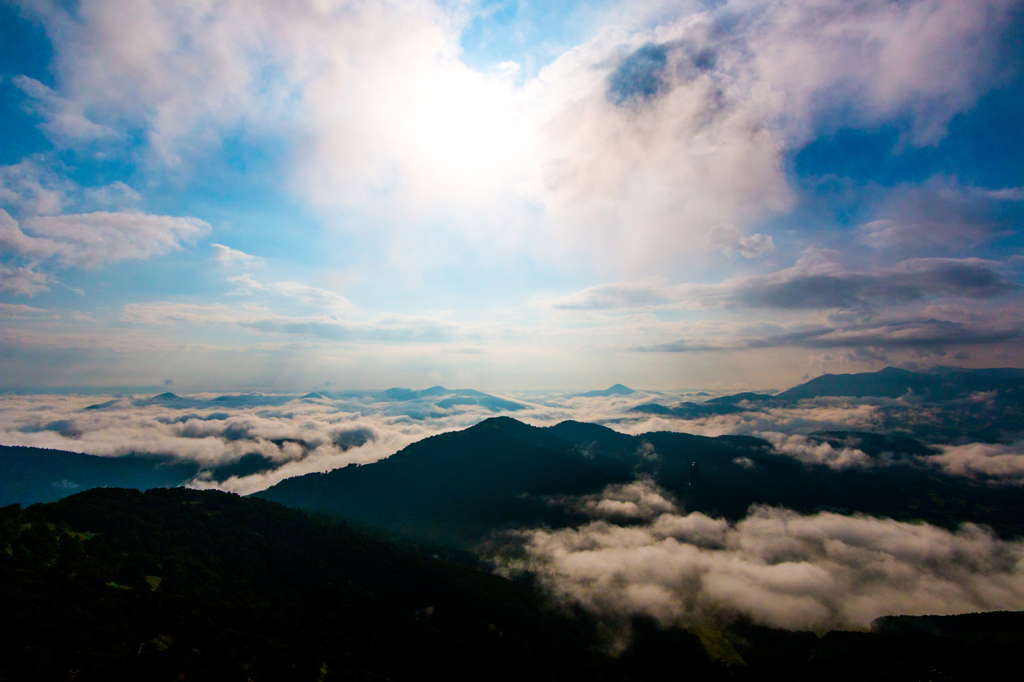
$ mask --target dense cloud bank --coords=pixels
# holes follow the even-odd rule
[[[168,454],[199,463],[203,470],[194,485],[250,493],[293,476],[379,460],[418,440],[442,432],[466,428],[486,418],[507,412],[499,408],[462,403],[442,393],[409,400],[390,400],[379,394],[316,393],[309,397],[273,394],[247,394],[236,396],[201,394],[169,399],[149,396],[113,397],[66,395],[0,395],[0,444],[32,446],[107,456],[135,453]],[[786,406],[758,405],[741,401],[739,412],[685,419],[631,412],[638,404],[696,398],[692,395],[637,392],[632,394],[590,397],[534,392],[501,395],[523,407],[507,414],[532,425],[545,426],[568,420],[597,423],[633,435],[654,431],[677,431],[709,436],[748,435],[769,440],[777,453],[796,458],[808,466],[828,466],[835,469],[889,465],[890,459],[868,457],[853,437],[831,442],[811,435],[819,431],[937,433],[950,408],[916,404],[900,399],[817,398]],[[978,479],[993,483],[1024,484],[1024,449],[1021,444],[958,442],[951,438],[937,448],[935,456],[912,459],[903,464],[935,467],[948,475]],[[228,468],[251,453],[260,456],[257,471],[234,471]]]
[[[512,545],[497,558],[499,570],[509,573],[533,571],[556,599],[581,605],[609,621],[625,623],[631,615],[644,614],[667,624],[724,623],[740,616],[771,627],[818,631],[867,628],[875,618],[888,615],[950,614],[1024,608],[1024,543],[999,540],[990,530],[967,523],[954,532],[923,524],[826,513],[805,516],[785,509],[754,506],[747,517],[736,523],[678,509],[666,493],[647,481],[625,486],[615,486],[580,503],[580,510],[589,510],[594,520],[580,527],[557,530],[535,529],[512,534]]]

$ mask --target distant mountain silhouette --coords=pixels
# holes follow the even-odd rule
[[[494,412],[525,410],[526,406],[516,402],[500,398],[472,389],[448,389],[438,385],[420,391],[406,388],[392,388],[381,391],[366,390],[319,392],[327,397],[339,399],[350,398],[370,398],[378,401],[405,402],[435,398],[444,398],[433,404],[442,409],[448,409],[454,406],[475,405],[484,407]]]
[[[150,488],[179,486],[194,478],[200,469],[197,465],[166,456],[134,456],[104,457],[39,448],[0,446],[0,506],[16,503],[25,505],[58,500],[90,488],[103,487],[120,487],[144,490]]]
[[[702,403],[683,402],[673,405],[651,403],[635,406],[631,411],[691,419],[712,415],[728,414],[743,411],[737,404],[744,401],[766,404],[783,404],[816,397],[873,397],[900,398],[908,395],[928,401],[939,402],[965,398],[977,392],[996,392],[1000,402],[1018,405],[1024,404],[1024,369],[1011,368],[967,369],[939,367],[924,373],[888,367],[877,372],[846,374],[825,374],[775,395],[746,392],[709,399]]]
[[[609,397],[615,395],[629,395],[635,393],[635,391],[621,384],[616,384],[604,390],[596,390],[583,393],[575,394],[569,397]]]
[[[525,405],[471,389],[448,389],[441,386],[435,386],[424,390],[415,390],[404,388],[392,388],[381,391],[367,390],[339,391],[317,390],[301,396],[254,393],[232,394],[222,395],[211,399],[182,397],[169,392],[145,398],[115,399],[88,406],[84,410],[102,410],[117,409],[128,405],[143,407],[156,405],[181,409],[228,408],[242,409],[263,406],[279,406],[297,398],[305,400],[368,398],[378,401],[405,402],[420,400],[428,401],[439,398],[434,404],[442,409],[448,409],[455,406],[473,405],[480,406],[495,412],[527,409]]]
[[[704,403],[682,402],[672,406],[667,406],[657,403],[646,403],[630,408],[634,412],[678,417],[685,419],[693,419],[705,416],[730,414],[742,412],[743,408],[738,407],[730,402],[722,402],[714,403],[708,401]]]
[[[773,395],[769,394],[761,394],[753,392],[745,392],[706,400],[704,404],[734,404],[738,402],[747,401],[753,402],[773,399]]]
[[[1010,368],[967,370],[944,368],[939,371],[926,373],[888,367],[877,372],[833,375],[825,374],[774,396],[774,400],[782,402],[829,396],[872,397],[898,398],[910,393],[919,398],[935,401],[963,398],[977,392],[1000,391],[1007,392],[1012,391],[1018,394],[1017,401],[1024,397],[1020,392],[1024,387],[1024,370]]]

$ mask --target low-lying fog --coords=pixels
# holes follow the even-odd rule
[[[822,398],[802,401],[793,407],[748,405],[739,413],[686,419],[629,412],[636,405],[656,401],[667,404],[699,396],[642,392],[604,397],[575,397],[565,394],[532,392],[499,396],[522,406],[515,411],[496,411],[480,405],[442,405],[445,395],[389,401],[378,394],[332,398],[271,394],[251,394],[224,397],[213,394],[195,394],[163,400],[152,396],[113,397],[68,395],[0,395],[0,444],[32,446],[108,456],[136,453],[163,454],[197,462],[205,469],[192,483],[198,488],[212,487],[244,494],[262,490],[288,477],[381,459],[424,437],[467,427],[496,414],[507,414],[532,425],[545,426],[571,419],[602,424],[624,433],[637,434],[652,431],[678,431],[710,436],[733,434],[759,436],[773,443],[776,451],[808,463],[840,468],[870,466],[872,461],[854,446],[839,448],[804,437],[818,430],[892,431],[894,413],[906,421],[933,419],[936,408],[887,399]],[[1002,443],[939,443],[927,463],[955,476],[984,476],[995,483],[1024,484],[1024,441],[1012,438]],[[234,463],[250,452],[260,455],[267,465],[259,472],[219,479],[212,471]]]

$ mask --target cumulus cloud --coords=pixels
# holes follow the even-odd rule
[[[943,472],[953,476],[988,479],[994,482],[1024,485],[1024,440],[1011,444],[997,444],[977,443],[941,446],[942,454],[936,455],[927,458],[928,463],[941,468]]]
[[[666,11],[662,3],[645,3],[613,16],[610,24],[518,86],[504,67],[492,73],[475,72],[458,58],[463,7],[451,11],[425,0],[388,2],[224,2],[134,3],[130,10],[99,0],[86,0],[73,6],[39,2],[29,7],[54,39],[60,94],[25,81],[54,112],[71,112],[81,135],[93,125],[139,126],[159,159],[176,165],[184,154],[240,127],[264,135],[292,134],[298,146],[290,185],[311,203],[352,205],[388,215],[461,217],[452,226],[504,247],[533,244],[592,251],[597,261],[638,272],[669,264],[707,241],[709,229],[725,224],[737,226],[728,248],[746,258],[770,254],[775,244],[769,235],[753,233],[756,222],[793,204],[783,165],[784,152],[805,142],[820,126],[871,125],[894,118],[909,119],[911,144],[932,144],[942,137],[950,117],[969,108],[995,81],[1000,32],[1013,0],[962,0],[838,3],[744,0]],[[419,230],[398,228],[396,243],[428,244]]]
[[[853,468],[867,468],[874,465],[873,460],[861,450],[855,447],[841,447],[837,448],[828,442],[810,439],[806,436],[798,434],[789,435],[775,432],[767,432],[760,435],[771,442],[776,453],[790,456],[808,465],[822,465],[838,470]]]
[[[775,252],[776,248],[772,236],[757,233],[745,237],[733,225],[721,225],[712,229],[710,234],[712,242],[730,256],[736,254],[749,259],[763,257]]]
[[[614,520],[649,520],[667,512],[674,512],[676,508],[675,502],[667,492],[652,484],[650,480],[643,478],[630,483],[610,486],[599,494],[578,497],[566,501],[567,505],[594,518]]]
[[[722,624],[741,616],[763,625],[796,630],[864,629],[877,617],[892,615],[948,614],[1024,608],[1024,543],[997,539],[990,530],[966,523],[954,532],[925,524],[825,513],[806,516],[784,509],[754,506],[746,518],[736,523],[675,509],[647,518],[646,522],[618,525],[602,518],[577,528],[521,531],[511,536],[519,550],[497,558],[500,571],[531,570],[556,599],[581,605],[609,621],[622,623],[637,613],[650,616],[667,625]],[[662,495],[648,482],[646,496]],[[614,503],[621,494],[611,489],[607,499]]]

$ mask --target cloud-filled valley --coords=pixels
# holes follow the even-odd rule
[[[925,524],[828,513],[805,515],[773,507],[753,507],[747,517],[735,523],[678,508],[650,483],[607,489],[592,513],[594,520],[583,526],[559,530],[539,529],[515,533],[497,563],[505,571],[533,570],[556,599],[579,604],[623,625],[639,613],[664,623],[694,626],[711,622],[721,627],[737,617],[763,625],[796,630],[867,629],[876,618],[889,615],[947,614],[1024,608],[1024,543],[997,539],[990,530],[967,523],[954,532]],[[637,512],[627,519],[605,513],[616,505],[633,505]]]
[[[0,398],[0,445],[41,447],[111,457],[133,454],[169,455],[202,467],[193,484],[250,494],[291,476],[377,461],[431,435],[465,428],[500,413],[539,427],[570,420],[600,424],[632,436],[661,430],[710,436],[739,435],[763,439],[775,453],[791,457],[809,467],[822,466],[836,469],[905,466],[933,468],[952,476],[1011,485],[1024,484],[1024,457],[1018,407],[982,393],[936,403],[909,393],[898,398],[825,396],[794,401],[758,400],[772,396],[752,393],[750,399],[703,402],[710,394],[698,391],[683,393],[607,391],[588,397],[565,392],[513,392],[495,396],[473,391],[443,389],[370,391],[341,390],[331,387],[304,395],[262,393],[110,396],[8,393]],[[881,432],[916,438],[925,445],[901,454],[897,445],[881,445],[881,458],[867,455],[860,434]],[[254,469],[228,474],[244,457]],[[681,399],[680,408],[649,406],[670,405]]]

